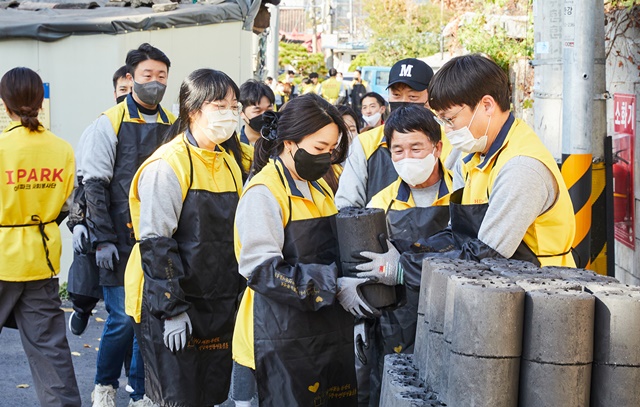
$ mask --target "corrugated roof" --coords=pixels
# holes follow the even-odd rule
[[[72,35],[119,34],[135,31],[186,27],[196,25],[216,24],[232,21],[244,21],[243,29],[250,31],[253,25],[253,21],[260,5],[261,0],[227,0],[220,4],[178,4],[177,9],[170,11],[154,12],[151,7],[135,7],[126,6],[129,2],[118,2],[118,6],[108,6],[106,0],[86,1],[79,0],[51,1],[11,1],[0,1],[0,39],[29,38],[47,42],[55,41]]]

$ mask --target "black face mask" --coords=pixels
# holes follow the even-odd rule
[[[315,181],[322,177],[331,167],[331,153],[326,153],[315,155],[309,153],[302,148],[299,148],[293,156],[293,158],[295,165],[295,170],[300,177],[308,181]]]
[[[392,112],[402,107],[409,106],[414,104],[422,106],[426,103],[401,102],[389,102],[390,110]]]
[[[118,104],[124,101],[128,95],[129,94],[126,94],[122,95],[116,98],[116,103]]]
[[[248,124],[251,129],[258,133],[260,133],[262,128],[264,125],[263,115],[261,114],[259,115],[254,117],[249,120]]]

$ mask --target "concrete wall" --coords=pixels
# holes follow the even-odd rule
[[[219,24],[182,28],[135,32],[119,35],[101,35],[71,36],[59,41],[48,43],[28,39],[0,40],[0,75],[17,66],[26,66],[38,72],[44,81],[50,83],[51,131],[76,146],[82,132],[99,114],[114,104],[113,91],[111,79],[115,70],[124,64],[126,53],[146,41],[165,52],[171,61],[167,91],[161,104],[170,109],[178,102],[179,87],[183,79],[195,69],[206,67],[220,70],[228,74],[238,85],[252,77],[252,33],[241,30],[242,22],[231,22]],[[66,280],[67,272],[72,260],[71,236],[66,227],[61,227],[63,235],[63,249],[60,278]]]
[[[608,20],[606,27],[606,48],[608,52],[606,63],[606,88],[611,95],[615,93],[635,94],[640,100],[640,29],[623,21],[628,18],[630,13],[635,13],[635,18],[640,17],[640,7],[636,6],[633,10],[621,10],[607,16]],[[639,157],[640,147],[640,134],[637,129],[640,125],[640,110],[636,100],[636,129],[634,149],[635,153],[634,162],[635,233],[635,251],[616,241],[615,246],[615,275],[622,283],[640,284],[640,161]],[[607,133],[613,136],[613,100],[608,100],[607,105]],[[615,21],[623,23],[618,25]]]

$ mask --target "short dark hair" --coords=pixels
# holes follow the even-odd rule
[[[126,60],[127,71],[133,76],[136,68],[140,62],[151,59],[164,63],[167,67],[167,72],[169,69],[171,64],[169,58],[160,50],[147,43],[142,43],[137,49],[131,50],[127,53]]]
[[[309,74],[309,78],[311,79],[318,78],[319,76],[317,72],[313,72]]]
[[[289,75],[295,75],[295,72],[292,70],[288,70],[287,73]]]
[[[441,126],[436,122],[434,113],[430,110],[419,104],[408,104],[392,111],[384,126],[384,133],[388,147],[391,147],[394,131],[401,133],[418,132],[422,132],[435,144],[441,140]]]
[[[337,70],[334,68],[330,68],[328,72],[329,76],[332,77],[336,76],[337,74]]]
[[[253,106],[258,105],[263,97],[267,97],[267,98],[271,104],[275,104],[275,95],[271,88],[266,84],[256,80],[250,79],[241,85],[239,92],[240,92],[238,100],[241,103],[243,112],[247,108]]]
[[[508,76],[495,62],[479,54],[474,54],[452,58],[435,75],[428,86],[429,104],[435,111],[442,111],[454,106],[465,105],[473,108],[480,102],[483,96],[487,95],[492,96],[499,106],[501,110],[505,112],[510,110],[510,90]]]
[[[357,68],[356,67],[355,72],[362,73],[361,69]]]
[[[16,67],[5,73],[0,82],[0,96],[9,112],[18,116],[22,125],[23,126],[33,132],[42,130],[41,125],[37,117],[42,105],[44,97],[44,85],[39,75],[34,71],[25,67]]]
[[[380,106],[386,106],[386,102],[384,98],[379,94],[375,92],[369,92],[364,95],[363,96],[360,101],[361,105],[363,102],[364,98],[371,97],[376,99]]]
[[[266,81],[273,81],[273,78],[271,76],[267,76],[266,79]]]
[[[318,95],[310,93],[294,98],[287,102],[286,106],[278,113],[277,138],[271,141],[261,136],[255,143],[254,162],[254,169],[257,174],[267,163],[270,157],[275,157],[281,154],[284,148],[284,141],[291,141],[298,143],[311,134],[332,123],[337,125],[341,135],[340,142],[332,155],[332,164],[344,162],[347,154],[349,141],[348,130],[339,112],[334,106]]]
[[[117,90],[117,84],[118,80],[122,78],[126,78],[126,74],[129,73],[127,69],[127,65],[123,65],[118,69],[115,72],[112,79],[113,83],[113,86],[114,90]]]

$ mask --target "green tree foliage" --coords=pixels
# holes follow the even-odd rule
[[[311,72],[317,72],[321,75],[325,74],[327,70],[324,64],[324,58],[322,53],[309,53],[304,45],[295,43],[279,42],[279,66],[283,67],[290,65],[294,67],[297,72],[300,72],[306,75]]]
[[[371,32],[371,38],[368,53],[361,58],[371,65],[388,66],[403,58],[429,56],[438,50],[440,27],[440,6],[429,4],[418,4],[413,0],[363,0],[363,8],[368,15],[366,23]]]
[[[352,72],[356,70],[356,68],[366,66],[371,66],[375,65],[375,62],[369,53],[364,53],[356,56],[356,57],[351,63],[348,69],[349,72]]]
[[[472,53],[482,53],[486,54],[490,57],[507,72],[510,64],[516,60],[524,57],[530,60],[533,56],[533,23],[531,14],[529,14],[529,20],[527,33],[525,39],[519,39],[508,37],[505,29],[499,24],[488,24],[491,15],[495,16],[501,14],[501,10],[494,5],[486,5],[480,10],[478,10],[476,16],[464,22],[462,26],[458,28],[457,34],[457,38],[460,44],[468,51]]]

